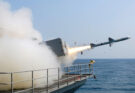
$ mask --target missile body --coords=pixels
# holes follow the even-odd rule
[[[112,45],[112,43],[118,42],[130,39],[129,37],[126,37],[118,39],[115,40],[109,37],[108,40],[108,42],[106,42],[95,44],[91,43],[90,45],[92,48],[100,46],[109,44],[110,48]]]

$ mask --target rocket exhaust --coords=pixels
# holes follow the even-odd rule
[[[86,50],[91,49],[91,46],[87,45],[85,46],[81,46],[68,48],[68,54],[70,55],[71,54],[75,54]]]

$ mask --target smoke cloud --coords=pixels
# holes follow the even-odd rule
[[[32,18],[31,12],[29,9],[25,8],[20,9],[16,11],[11,11],[10,6],[8,3],[1,1],[0,2],[0,72],[12,72],[21,71],[42,69],[49,68],[53,68],[60,67],[60,63],[58,62],[56,57],[52,51],[45,45],[41,45],[38,43],[42,42],[42,37],[38,31],[33,28],[32,21],[31,16]],[[19,80],[30,79],[31,75],[31,73],[26,74],[22,74],[18,75],[19,74],[14,75],[14,81]],[[22,88],[26,88],[31,87],[31,82],[23,83],[15,84],[14,87],[15,89]],[[9,76],[0,76],[0,82],[8,82],[10,81]],[[44,72],[35,74],[35,77],[39,77],[47,74]],[[0,87],[0,90],[10,89],[10,86],[6,86],[8,87]],[[56,78],[54,77],[49,79],[51,83]],[[35,82],[35,86],[38,86],[39,81],[37,82]],[[58,72],[56,71],[52,71],[51,74],[56,73]]]

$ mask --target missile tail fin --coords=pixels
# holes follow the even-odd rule
[[[112,38],[110,37],[108,38],[109,42],[109,46],[111,47],[113,42],[116,41]]]
[[[112,43],[109,43],[109,46],[112,47]]]
[[[93,43],[92,43],[89,45],[93,48],[97,45]]]
[[[108,38],[109,42],[112,42],[116,41],[112,38],[110,37]]]

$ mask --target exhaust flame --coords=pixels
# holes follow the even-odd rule
[[[67,55],[63,57],[60,57],[61,63],[64,63],[66,65],[70,65],[74,62],[72,61],[75,60],[77,56],[77,53],[81,52],[85,50],[91,49],[91,46],[80,46],[78,47],[70,47],[72,48],[68,47],[67,48]]]
[[[76,47],[68,48],[68,53],[69,55],[73,54],[77,54],[79,52],[89,49],[91,49],[91,46],[79,46],[81,47]]]
[[[70,65],[74,62],[72,61],[75,60],[77,56],[77,53],[81,52],[85,50],[91,49],[91,46],[90,46],[86,45],[88,46],[84,46],[72,47],[67,47],[67,54],[65,56],[59,57],[61,63],[69,66]]]

